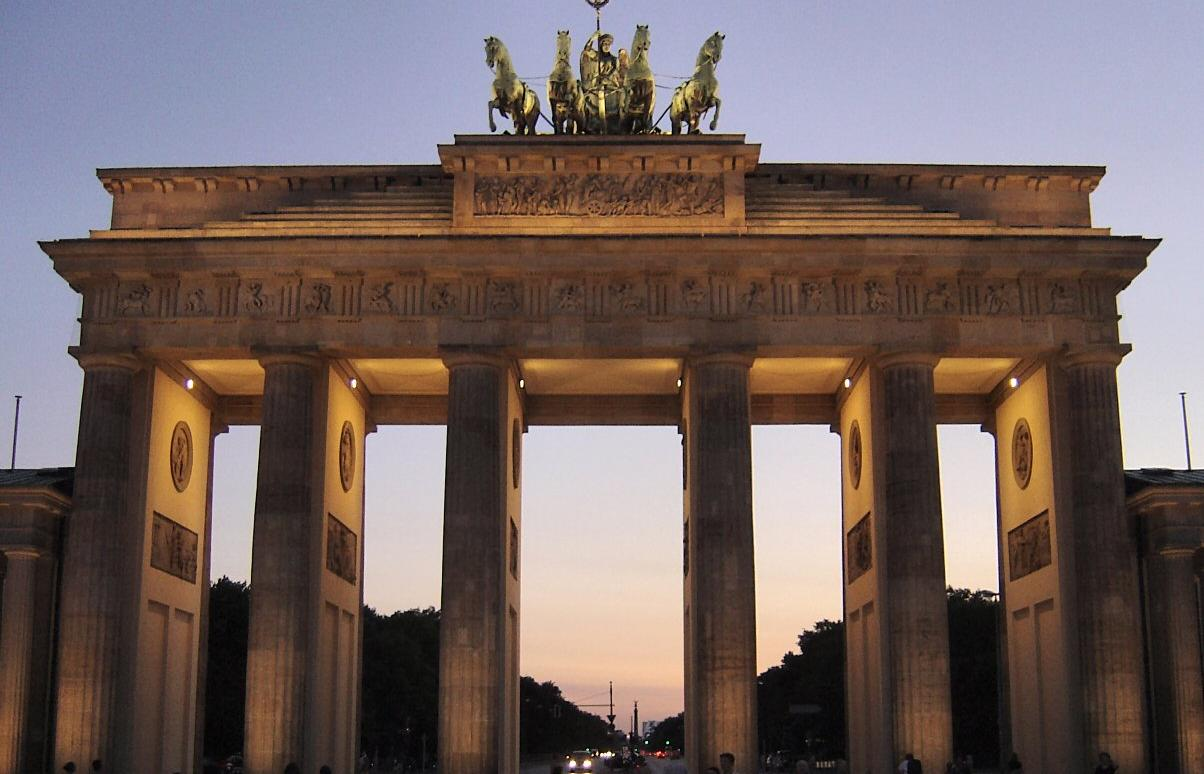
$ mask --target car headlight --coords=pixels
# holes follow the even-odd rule
[[[592,766],[592,761],[588,759],[584,761],[583,760],[582,767],[586,769],[590,769]]]
[[[568,764],[569,768],[572,769],[576,768],[577,764],[575,760],[570,758]]]

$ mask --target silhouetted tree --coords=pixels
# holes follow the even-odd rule
[[[822,620],[799,635],[799,653],[785,653],[780,664],[760,673],[758,689],[759,728],[761,741],[766,751],[787,750],[797,753],[813,753],[822,758],[846,754],[844,622]],[[990,765],[998,762],[997,616],[998,604],[993,592],[947,589],[949,627],[954,751],[973,755],[977,764]],[[791,706],[801,710],[807,705],[818,706],[818,714],[791,713]]]
[[[973,755],[976,764],[991,765],[998,763],[999,751],[998,663],[997,654],[998,631],[997,618],[1000,605],[992,592],[949,588],[948,593],[950,656],[954,747],[957,754],[966,753]]]
[[[607,744],[609,729],[608,724],[602,718],[582,710],[564,698],[559,687],[551,682],[539,683],[530,677],[522,676],[520,686],[520,750],[522,755],[563,754],[578,749],[603,747]]]
[[[439,634],[440,614],[434,609],[399,611],[384,617],[369,607],[364,607],[362,710],[362,747],[369,755],[388,762],[395,758],[418,765],[425,745],[428,762],[435,757],[437,741]]]
[[[648,740],[650,748],[654,750],[665,748],[684,750],[684,712],[662,720],[654,729]]]
[[[249,593],[247,585],[224,576],[211,585],[209,596],[209,635],[207,651],[206,691],[204,725],[204,752],[207,757],[218,759],[243,750],[245,686],[249,612]]]

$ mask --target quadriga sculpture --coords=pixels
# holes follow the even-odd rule
[[[672,134],[679,134],[684,123],[689,133],[698,133],[700,119],[712,107],[715,111],[709,127],[711,131],[715,131],[719,118],[721,101],[718,95],[719,84],[715,74],[715,68],[721,57],[724,37],[720,32],[716,32],[705,41],[696,59],[696,66],[692,77],[675,90],[670,107]]]
[[[496,75],[492,84],[492,97],[488,106],[489,127],[491,131],[497,131],[493,115],[495,108],[501,115],[511,117],[516,135],[526,134],[534,135],[536,131],[536,121],[540,114],[540,103],[536,93],[517,77],[505,45],[497,37],[485,37],[486,64]]]

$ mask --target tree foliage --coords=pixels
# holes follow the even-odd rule
[[[222,758],[243,750],[245,686],[249,612],[249,594],[247,585],[224,576],[211,585],[209,593],[207,666],[205,678],[204,752],[207,757]]]
[[[439,639],[440,613],[433,608],[405,610],[382,616],[370,607],[364,607],[363,632],[361,746],[371,758],[386,761],[398,760],[420,765],[424,751],[428,762],[436,755],[437,735]]]
[[[370,607],[363,608],[363,640],[361,710],[361,749],[374,759],[391,762],[395,759],[419,766],[424,751],[428,764],[434,760],[437,750],[439,636],[440,614],[434,608],[407,610],[382,616]],[[246,584],[223,577],[211,585],[209,604],[209,631],[204,750],[207,757],[220,759],[243,749],[245,688],[250,592]],[[604,746],[609,728],[604,720],[581,710],[564,698],[556,684],[522,677],[520,688],[521,712],[521,749],[524,754],[562,754],[573,749]]]
[[[845,708],[845,635],[843,622],[823,620],[799,634],[799,652],[785,653],[780,663],[759,675],[758,693],[760,738],[766,752],[782,750],[828,757],[847,756]],[[997,601],[993,592],[947,589],[954,747],[957,753],[969,753],[981,764],[997,763],[999,751],[997,668]]]
[[[672,748],[684,751],[684,713],[679,713],[661,721],[654,729],[648,740],[650,749]]]
[[[578,749],[603,747],[607,745],[609,728],[607,722],[596,715],[583,711],[563,697],[561,689],[551,682],[538,682],[530,677],[522,676],[520,687],[520,750],[523,755],[562,754]]]

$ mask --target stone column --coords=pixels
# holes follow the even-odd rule
[[[895,761],[909,752],[934,769],[953,757],[947,610],[933,371],[938,358],[928,355],[893,355],[879,360],[882,402],[874,432],[879,439],[882,487],[879,508],[883,533],[884,605],[887,644],[887,693],[891,703]]]
[[[1064,358],[1064,416],[1060,429],[1068,448],[1073,551],[1081,702],[1084,733],[1083,767],[1093,766],[1100,750],[1110,753],[1122,772],[1144,772],[1146,765],[1145,681],[1143,671],[1142,627],[1139,601],[1136,535],[1126,511],[1120,429],[1115,371],[1121,355],[1113,350],[1092,350]]]
[[[444,359],[450,371],[447,427],[439,702],[439,770],[447,774],[513,774],[517,769],[517,717],[506,717],[517,712],[517,578],[511,578],[507,549],[511,519],[517,519],[517,474],[506,475],[518,457],[511,445],[519,440],[512,432],[516,404],[514,378],[505,360],[465,353]]]
[[[1154,721],[1157,753],[1156,770],[1164,772],[1204,772],[1204,680],[1201,673],[1200,621],[1193,559],[1198,547],[1162,547],[1146,557],[1148,614],[1151,648],[1152,689],[1154,697]]]
[[[721,752],[733,752],[739,771],[756,771],[758,746],[756,703],[756,637],[749,383],[750,358],[740,355],[715,355],[690,361],[683,394],[687,451],[688,570],[685,581],[688,616],[686,651],[689,704],[686,709],[691,738],[686,742],[690,771],[703,771],[706,766],[717,765]]]
[[[55,770],[72,761],[81,772],[95,759],[112,764],[128,708],[118,704],[121,676],[119,650],[131,644],[124,637],[125,615],[133,592],[128,553],[131,532],[141,527],[141,519],[130,513],[131,480],[135,457],[131,429],[138,362],[132,358],[81,357],[84,376],[75,473],[73,507],[66,536],[60,601],[55,736]]]
[[[245,736],[245,757],[248,774],[276,774],[292,762],[302,766],[306,740],[306,691],[311,629],[319,623],[312,618],[314,583],[310,566],[315,552],[313,517],[316,499],[323,493],[314,490],[315,406],[323,373],[320,359],[299,355],[275,355],[261,359],[265,374],[252,552],[251,597],[248,642]]]
[[[0,772],[32,772],[45,770],[44,752],[49,662],[46,650],[49,645],[53,611],[54,557],[39,550],[19,548],[5,551],[3,555],[8,564],[3,589],[3,621],[0,625]]]

